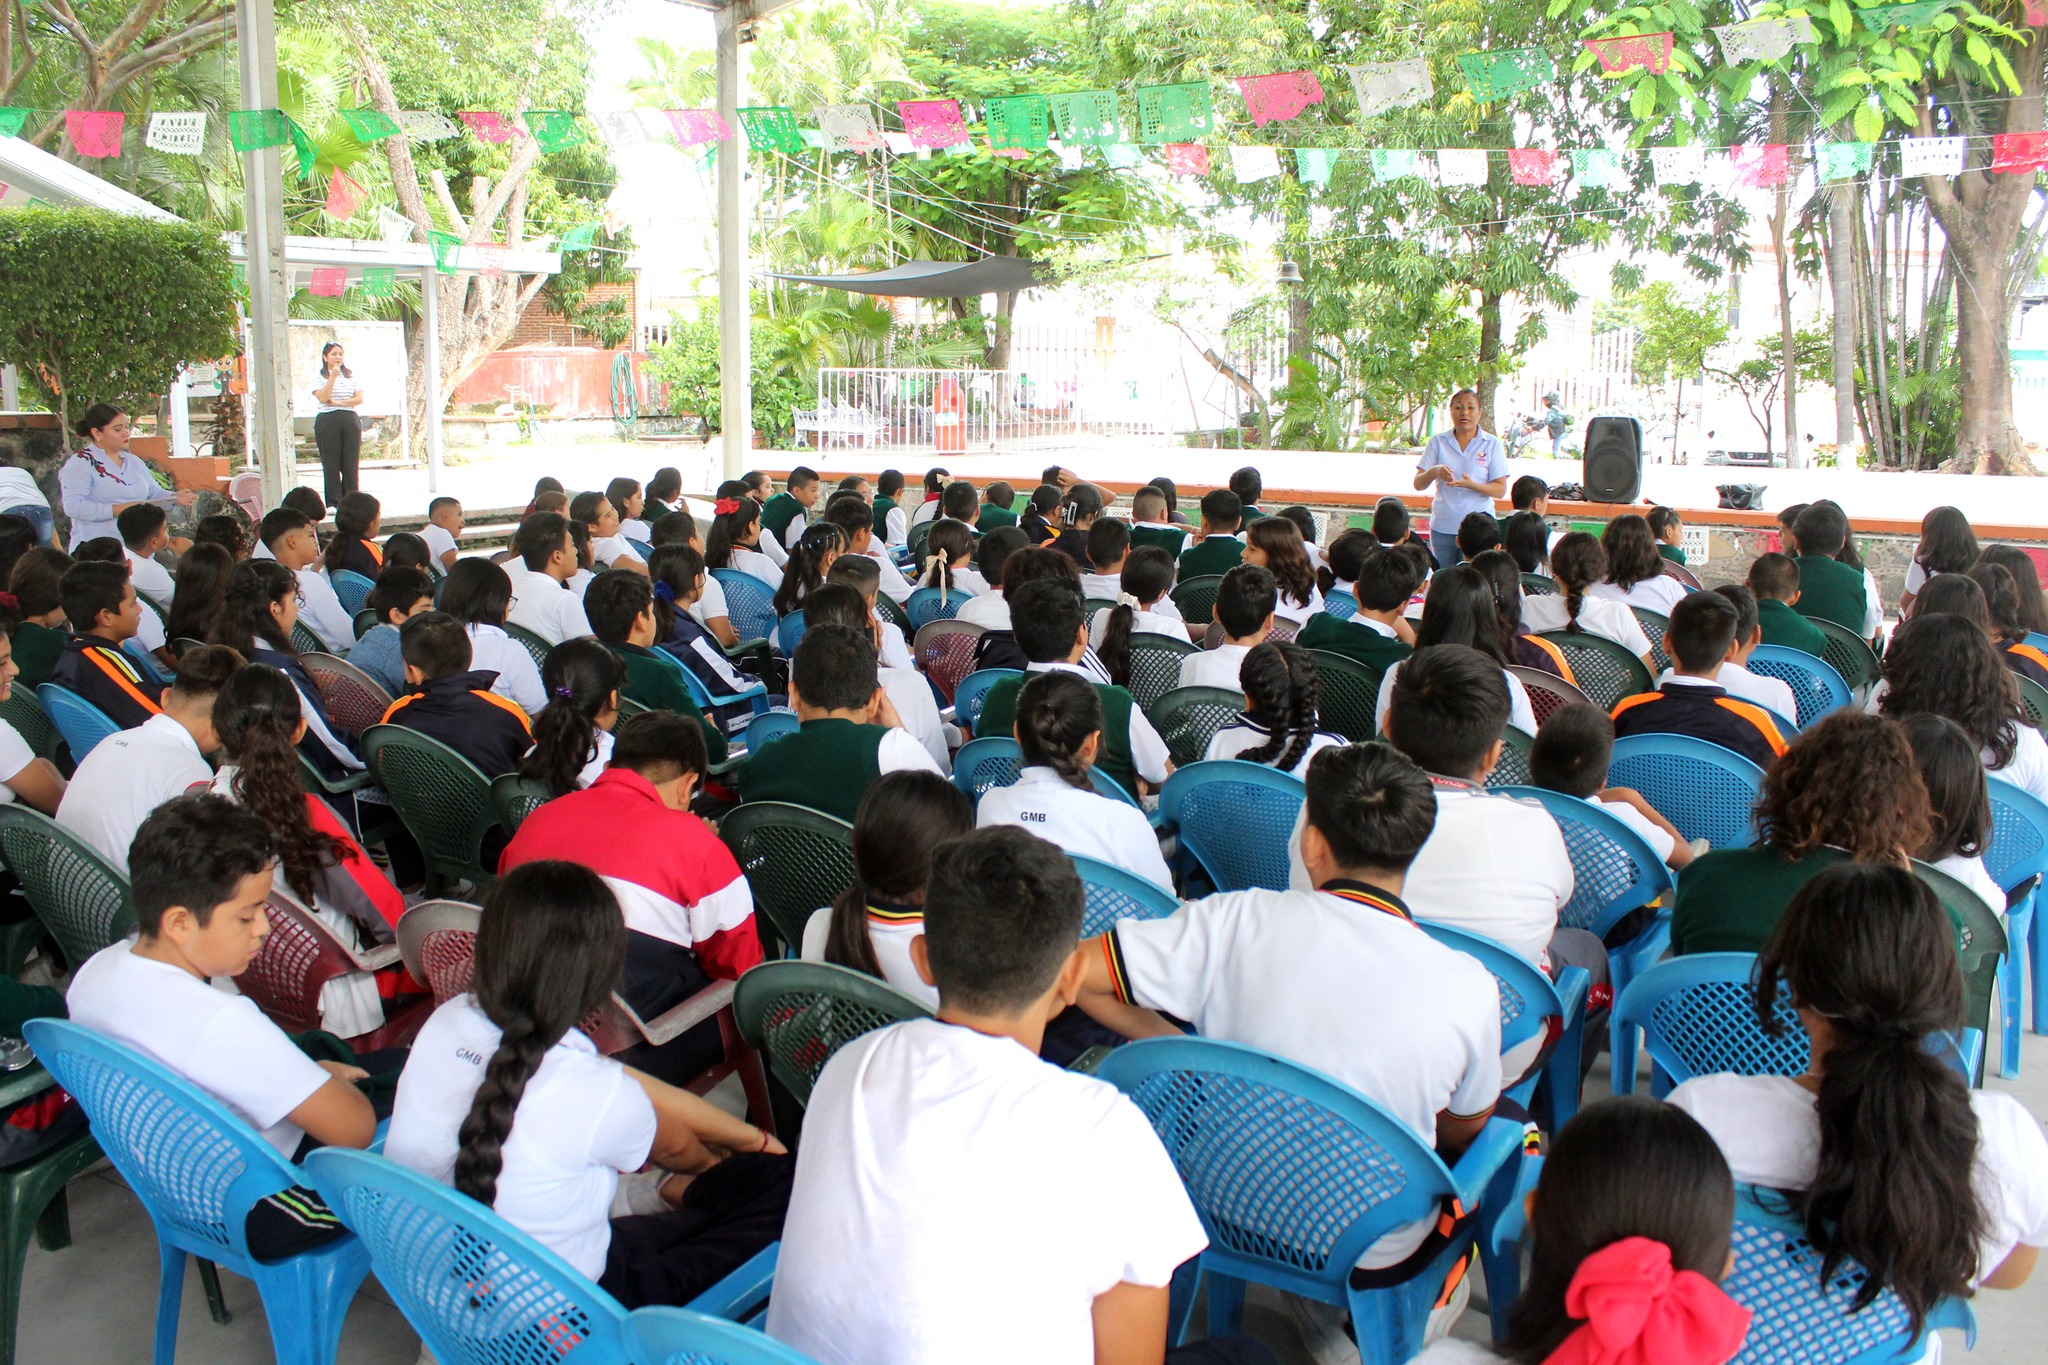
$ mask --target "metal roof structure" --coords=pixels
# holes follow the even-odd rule
[[[89,207],[164,222],[181,222],[175,215],[19,137],[0,137],[0,207],[21,207],[36,199],[54,207]]]

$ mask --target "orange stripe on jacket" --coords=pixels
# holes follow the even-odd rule
[[[505,710],[516,717],[527,732],[531,735],[531,722],[525,711],[514,702],[489,691],[472,689],[472,694],[493,705]]]
[[[389,723],[399,710],[415,701],[423,694],[419,693],[410,693],[394,700],[380,718],[380,723]]]
[[[1729,710],[1754,725],[1764,737],[1775,755],[1784,755],[1788,746],[1768,711],[1749,703],[1725,696],[1716,699],[1717,705]]]
[[[1660,700],[1664,695],[1660,692],[1653,691],[1639,694],[1624,698],[1617,704],[1611,713],[1611,719],[1618,719],[1623,712],[1637,706]]]
[[[152,715],[161,714],[161,704],[147,697],[138,687],[139,677],[133,674],[124,663],[116,663],[105,657],[105,651],[91,648],[81,651],[86,659],[101,671],[134,701]]]
[[[2048,671],[2048,655],[2036,647],[2021,641],[2008,646],[2006,652],[2031,660],[2044,669]]]
[[[1576,686],[1575,675],[1563,651],[1552,642],[1544,639],[1536,634],[1523,637],[1546,654],[1558,667],[1561,679]]]

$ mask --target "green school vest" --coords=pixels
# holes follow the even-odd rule
[[[715,764],[724,761],[727,755],[727,738],[697,707],[684,680],[681,663],[649,651],[628,646],[607,646],[626,665],[626,682],[620,690],[621,696],[654,710],[667,710],[696,720],[705,738],[708,761]]]
[[[1339,654],[1383,673],[1394,664],[1412,654],[1412,647],[1402,641],[1384,636],[1372,628],[1324,612],[1313,616],[1296,637],[1296,643],[1303,648]]]
[[[1211,536],[1185,552],[1178,561],[1178,580],[1183,582],[1196,577],[1222,575],[1241,564],[1244,546],[1242,542],[1231,536]]]
[[[1827,636],[1793,607],[1773,599],[1759,599],[1757,604],[1763,644],[1799,649],[1812,655],[1825,657]]]
[[[1104,712],[1103,744],[1096,764],[1133,796],[1137,795],[1136,776],[1132,763],[1129,733],[1133,698],[1127,690],[1112,685],[1094,684]],[[1010,737],[1015,733],[1017,700],[1024,680],[1007,678],[993,685],[986,695],[975,733],[978,739],[993,736]]]
[[[1831,558],[1810,555],[1797,557],[1794,562],[1799,567],[1801,596],[1796,609],[1802,615],[1834,622],[1861,636],[1865,620],[1866,598],[1862,574]]]
[[[1674,955],[1710,952],[1757,953],[1795,894],[1816,875],[1848,857],[1846,853],[1823,846],[1791,862],[1768,843],[1746,848],[1714,851],[1698,858],[1678,875],[1670,944]]]
[[[887,521],[889,513],[899,509],[894,499],[877,496],[873,502],[872,533],[877,540],[886,542],[888,533]]]
[[[1659,543],[1658,549],[1659,557],[1684,567],[1687,562],[1685,550],[1680,546],[1675,546]]]
[[[1175,527],[1150,527],[1134,525],[1130,528],[1132,548],[1151,546],[1163,549],[1170,555],[1178,559],[1189,534],[1183,529]]]
[[[810,807],[851,822],[867,788],[880,776],[879,745],[888,733],[888,727],[832,718],[804,721],[797,732],[762,748],[740,771],[740,785],[745,801],[782,801]]]
[[[785,492],[772,496],[763,507],[761,515],[762,525],[782,543],[787,546],[786,529],[792,521],[806,520],[805,508],[791,495]]]

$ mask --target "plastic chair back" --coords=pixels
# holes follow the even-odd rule
[[[1484,784],[1490,788],[1529,785],[1533,780],[1529,765],[1529,755],[1533,740],[1532,736],[1512,725],[1504,726],[1502,737],[1503,743],[1500,759]]]
[[[318,652],[301,656],[300,663],[319,691],[329,718],[337,728],[356,735],[379,723],[394,700],[390,693],[375,679],[359,668],[336,656]]]
[[[1302,780],[1268,767],[1239,760],[1195,762],[1172,773],[1163,787],[1159,807],[1163,819],[1178,827],[1181,844],[1198,860],[1219,892],[1255,889],[1286,890],[1290,871],[1289,845],[1294,825],[1306,796]]]
[[[1323,727],[1355,743],[1370,742],[1376,735],[1374,720],[1383,675],[1377,670],[1344,655],[1318,650],[1308,650],[1309,655],[1316,667],[1319,685],[1318,716]]]
[[[803,610],[799,608],[779,618],[773,638],[782,654],[792,659],[806,630],[806,625]]]
[[[1868,643],[1854,631],[1826,619],[1809,616],[1807,620],[1827,637],[1822,657],[1847,684],[1853,692],[1865,690],[1881,676],[1881,664]]]
[[[353,632],[356,639],[360,640],[379,624],[377,613],[373,610],[364,609],[355,613],[352,619]]]
[[[13,728],[36,756],[53,760],[64,738],[39,703],[32,689],[17,683],[10,683],[5,699],[0,699],[0,719]]]
[[[1674,578],[1687,588],[1689,592],[1702,590],[1703,585],[1694,573],[1687,567],[1669,559],[1663,559],[1660,565],[1660,570],[1663,576]]]
[[[1743,666],[1753,673],[1784,682],[1792,691],[1797,713],[1795,718],[1800,729],[1806,728],[1827,714],[1851,705],[1851,691],[1843,677],[1827,662],[1800,650],[1767,644],[1757,646]]]
[[[137,918],[127,879],[99,854],[49,818],[19,803],[0,805],[0,860],[15,875],[31,908],[58,943],[74,969],[98,951],[136,931]]]
[[[164,672],[155,656],[142,643],[138,637],[132,637],[120,646],[123,653],[134,663],[144,680],[160,687],[169,685],[171,679]]]
[[[1609,785],[1635,789],[1689,840],[1707,838],[1715,849],[1745,847],[1756,841],[1752,815],[1762,784],[1763,770],[1744,756],[1704,740],[1673,734],[1628,736],[1615,742],[1609,770]]]
[[[302,656],[306,654],[323,651],[328,647],[312,629],[303,621],[295,621],[289,636],[289,642],[293,653]]]
[[[1181,904],[1173,894],[1121,868],[1081,855],[1069,855],[1082,879],[1086,899],[1081,937],[1085,939],[1105,933],[1121,919],[1151,920],[1171,916]]]
[[[1148,713],[1151,706],[1167,693],[1178,688],[1182,662],[1187,656],[1199,652],[1199,647],[1187,640],[1150,631],[1132,633],[1129,645],[1129,675],[1128,688],[1137,706]]]
[[[81,762],[101,740],[120,731],[121,727],[97,707],[79,695],[58,684],[45,682],[36,689],[37,702],[62,736],[74,763]]]
[[[753,716],[743,735],[748,753],[757,753],[770,742],[797,732],[801,726],[795,711],[771,710]]]
[[[911,526],[906,530],[905,545],[910,561],[913,565],[920,564],[924,561],[928,537],[936,517]]]
[[[375,580],[358,572],[342,569],[330,573],[329,579],[342,608],[352,616],[364,608],[367,597],[375,587]]]
[[[1192,625],[1206,626],[1211,622],[1216,598],[1222,579],[1222,575],[1206,575],[1182,580],[1171,590],[1171,597],[1185,621]]]
[[[747,802],[724,817],[717,832],[736,858],[752,892],[760,921],[793,952],[801,945],[804,926],[812,912],[831,903],[854,879],[851,823],[806,807],[780,802]]]
[[[919,588],[912,591],[904,606],[913,628],[919,630],[934,621],[954,618],[960,609],[972,600],[972,594],[956,589],[943,592],[935,588]]]
[[[436,1006],[468,991],[481,912],[479,906],[448,900],[423,901],[409,909],[399,922],[397,936],[401,956],[411,977],[430,988]]]
[[[499,822],[491,797],[491,780],[455,750],[419,732],[397,725],[377,724],[362,733],[362,755],[377,784],[385,791],[396,814],[418,843],[430,874],[488,883],[495,873],[482,865],[482,848],[486,835]]]
[[[725,591],[729,618],[741,639],[767,639],[778,623],[773,606],[774,591],[762,580],[744,572],[730,569],[716,568],[709,572]]]
[[[439,1365],[553,1365],[557,1364],[624,1365],[624,1307],[553,1252],[478,1202],[379,1155],[326,1147],[305,1163],[318,1192],[360,1238],[379,1280]]]
[[[1975,891],[1946,873],[1915,859],[1912,871],[1935,890],[1955,928],[1965,991],[1965,1024],[1991,1037],[1990,1018],[1992,1001],[1998,994],[1998,975],[2008,951],[2007,935],[2000,916]]]
[[[626,1320],[626,1338],[630,1358],[639,1365],[816,1365],[810,1358],[758,1331],[705,1314],[672,1307],[646,1307],[632,1312]]]
[[[2048,691],[2033,679],[2015,672],[2012,676],[2018,688],[2019,696],[2027,721],[2039,728],[2048,725]]]
[[[1675,892],[1673,873],[1636,831],[1595,803],[1532,786],[1502,788],[1501,795],[1537,801],[1553,816],[1563,836],[1574,871],[1574,893],[1559,914],[1559,926],[1587,930],[1604,939],[1622,918]],[[1617,994],[1625,987],[1635,966],[1656,960],[1668,942],[1668,912],[1635,939],[1610,951],[1612,985]]]
[[[915,631],[903,606],[897,603],[891,598],[884,594],[878,596],[875,603],[875,610],[881,618],[901,630],[906,640],[914,637]]]
[[[1806,1032],[1782,991],[1773,1015],[1782,1032],[1774,1037],[1763,1030],[1756,1017],[1755,955],[1738,953],[1692,954],[1651,966],[1617,993],[1610,1024],[1614,1094],[1631,1094],[1636,1086],[1638,1038],[1653,1062],[1651,1093],[1661,1099],[1680,1083],[1701,1076],[1723,1073],[1751,1076],[1803,1074],[1809,1064],[1810,1046]]]
[[[1179,687],[1165,694],[1146,711],[1147,716],[1165,743],[1174,765],[1183,767],[1203,760],[1210,740],[1218,731],[1243,720],[1244,694],[1234,690],[1210,687]]]
[[[976,670],[967,674],[955,686],[953,699],[956,721],[963,732],[971,735],[977,726],[987,691],[1005,678],[1023,678],[1023,670],[994,668]]]
[[[1324,609],[1327,613],[1340,620],[1348,620],[1356,614],[1357,606],[1355,597],[1350,593],[1334,589],[1324,597]]]
[[[864,973],[827,963],[778,961],[762,963],[743,974],[736,985],[733,1006],[741,1037],[766,1058],[771,1072],[801,1105],[806,1103],[820,1073],[834,1054],[847,1043],[873,1030],[903,1021],[932,1017],[932,1012],[919,1001]]]
[[[395,947],[387,947],[367,959],[344,944],[306,906],[284,890],[273,887],[267,909],[270,930],[256,956],[242,974],[234,978],[238,989],[286,1032],[298,1033],[322,1028],[321,994],[328,981],[352,972],[370,970],[399,960]],[[389,1023],[372,1032],[382,1035],[392,1028]]]
[[[917,665],[937,688],[943,705],[953,705],[959,683],[973,671],[975,643],[986,629],[970,622],[942,619],[932,621],[919,628],[911,646]]]
[[[627,537],[622,537],[631,549],[635,551],[643,562],[650,559],[654,548],[650,542]]]
[[[1015,739],[1001,735],[972,740],[955,754],[953,782],[975,804],[989,790],[1012,785],[1018,780],[1024,765],[1021,747]],[[1091,786],[1096,793],[1135,806],[1139,804],[1113,779],[1096,767],[1089,769]]]
[[[508,636],[522,647],[532,659],[537,669],[543,667],[553,646],[548,640],[529,629],[508,622],[502,627]]]
[[[554,795],[539,781],[512,773],[498,776],[491,782],[491,800],[498,817],[498,824],[509,840],[528,816],[552,799]]]
[[[1570,704],[1593,704],[1590,698],[1574,684],[1541,669],[1515,665],[1508,668],[1508,672],[1521,681],[1529,698],[1538,728],[1556,711]]]
[[[1669,617],[1649,609],[1631,606],[1631,610],[1651,644],[1652,663],[1659,672],[1672,666],[1672,661],[1664,647],[1664,639],[1669,627]]]
[[[1520,575],[1521,590],[1526,595],[1559,595],[1560,590],[1555,580],[1548,575],[1525,572]]]
[[[1652,690],[1652,676],[1641,660],[1613,641],[1585,632],[1560,631],[1540,632],[1540,638],[1553,644],[1564,653],[1579,688],[1592,703],[1609,712],[1624,697]]]

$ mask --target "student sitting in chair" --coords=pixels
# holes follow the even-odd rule
[[[1178,687],[1203,686],[1236,689],[1242,662],[1251,649],[1264,642],[1270,634],[1278,607],[1279,583],[1273,572],[1261,566],[1241,564],[1222,576],[1212,614],[1223,633],[1222,643],[1182,659]]]
[[[1789,721],[1797,720],[1797,703],[1789,685],[1779,679],[1753,673],[1745,666],[1751,655],[1762,642],[1757,599],[1746,585],[1726,584],[1711,590],[1725,598],[1737,612],[1735,641],[1727,657],[1715,672],[1714,678],[1732,698],[1762,707],[1776,717]],[[1657,680],[1659,687],[1673,679],[1677,669],[1665,669]]]
[[[162,686],[145,678],[136,663],[123,652],[121,645],[136,635],[142,611],[125,565],[84,561],[65,571],[60,590],[66,618],[72,623],[74,634],[52,669],[51,680],[93,704],[123,729],[135,727],[161,712]]]
[[[1200,504],[1202,526],[1200,537],[1181,552],[1178,573],[1182,581],[1197,577],[1225,574],[1242,561],[1244,545],[1241,535],[1243,517],[1242,504],[1237,495],[1227,489],[1215,489],[1204,495]]]
[[[1800,571],[1796,562],[1785,554],[1765,553],[1751,563],[1746,582],[1756,598],[1762,643],[1799,649],[1817,657],[1824,656],[1827,646],[1827,635],[1795,609],[1801,598]]]
[[[1682,868],[1710,849],[1707,840],[1689,841],[1635,790],[1606,786],[1615,732],[1610,718],[1595,706],[1573,702],[1560,708],[1543,721],[1528,756],[1533,785],[1582,800],[1613,816],[1645,841],[1659,858],[1674,869]]]
[[[379,722],[414,729],[458,752],[488,778],[519,771],[522,758],[533,743],[527,713],[490,689],[495,674],[471,670],[470,640],[461,623],[444,612],[430,611],[409,619],[399,632],[408,691],[393,702]]]
[[[1416,632],[1404,613],[1421,580],[1412,558],[1397,551],[1373,548],[1368,537],[1361,534],[1355,542],[1341,537],[1331,548],[1332,572],[1345,565],[1355,546],[1364,550],[1351,588],[1358,610],[1347,620],[1325,612],[1311,619],[1295,639],[1304,648],[1340,654],[1383,673],[1411,653]]]
[[[621,695],[651,710],[669,710],[697,720],[705,734],[707,755],[711,763],[723,762],[727,754],[726,734],[704,716],[693,699],[679,661],[655,648],[661,638],[658,612],[649,579],[643,575],[608,573],[592,584],[584,603],[594,634],[623,661],[627,673]]]
[[[1735,605],[1719,593],[1691,593],[1674,608],[1664,643],[1676,666],[1658,691],[1623,698],[1612,711],[1617,737],[1662,733],[1684,735],[1721,745],[1766,768],[1786,749],[1786,741],[1770,715],[1752,702],[1736,699],[1718,678],[1720,667],[1736,655],[1739,614]]]

